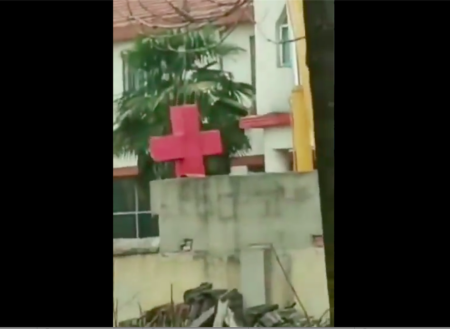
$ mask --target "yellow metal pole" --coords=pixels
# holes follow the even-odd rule
[[[293,89],[291,104],[292,104],[294,148],[295,170],[301,172],[308,172],[314,170],[313,160],[314,132],[311,90],[309,79],[309,71],[306,62],[306,41],[304,38],[295,42],[297,67],[301,83],[301,87],[297,86]],[[286,7],[289,13],[291,20],[291,27],[293,32],[294,38],[305,37],[305,30],[303,12],[303,4],[302,0],[286,0]]]
[[[300,172],[309,172],[314,170],[314,163],[310,135],[310,130],[305,103],[304,91],[301,86],[296,86],[293,91],[291,97],[291,101],[293,120],[294,126],[293,124],[294,152],[294,157],[295,171]]]

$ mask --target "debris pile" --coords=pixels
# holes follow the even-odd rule
[[[243,296],[235,289],[230,290],[222,289],[213,289],[212,283],[203,283],[196,288],[188,290],[184,293],[184,303],[174,304],[173,302],[156,307],[148,311],[142,312],[140,318],[124,321],[118,324],[121,327],[325,327],[330,325],[323,319],[315,320],[305,318],[295,307],[295,303],[290,306],[285,308],[281,308],[276,304],[266,304],[244,309]]]

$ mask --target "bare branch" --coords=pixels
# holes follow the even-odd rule
[[[185,52],[206,50],[222,44],[225,39],[236,29],[237,25],[245,15],[253,21],[251,16],[247,9],[253,5],[253,0],[236,0],[232,1],[220,0],[206,0],[214,5],[212,9],[206,9],[202,11],[196,10],[191,10],[188,3],[189,0],[182,0],[181,5],[176,5],[175,0],[164,0],[168,7],[172,9],[175,15],[171,13],[167,15],[156,15],[148,6],[144,5],[143,0],[125,0],[128,14],[125,18],[136,30],[137,34],[144,35],[151,34],[150,38],[166,38],[171,36],[164,33],[160,34],[161,30],[167,30],[180,29],[184,33],[189,33],[189,31],[200,29],[208,25],[216,24],[221,25],[221,20],[227,17],[227,24],[218,28],[221,30],[226,26],[226,32],[217,44],[204,49],[190,50]],[[230,24],[229,20],[230,16],[240,11],[240,15]],[[134,13],[130,2],[138,2],[133,7],[135,10],[137,4],[140,14]],[[183,52],[183,50],[172,49],[172,51]]]
[[[225,17],[229,16],[235,12],[239,9],[240,9],[245,6],[243,5],[247,5],[251,2],[248,0],[237,0],[234,4],[229,10],[222,12],[221,16],[218,17]],[[225,4],[217,2],[216,0],[207,0],[217,5],[220,10],[221,6],[225,6]]]
[[[152,13],[151,12],[147,7],[143,5],[142,0],[137,0],[140,7],[140,8],[144,10],[144,12],[148,13],[149,16],[154,19],[157,18],[170,24],[170,26],[164,26],[160,24],[152,24],[152,27],[155,28],[159,27],[162,28],[169,28],[173,25],[175,25],[174,28],[175,28],[179,27],[180,23],[179,21],[175,22],[172,19],[172,21],[163,16],[158,17]],[[187,22],[183,22],[184,25]],[[187,23],[186,26],[188,25]],[[128,1],[130,0],[126,0]],[[183,0],[185,1],[187,0]]]
[[[141,18],[137,16],[133,15],[133,13],[131,9],[130,2],[129,0],[126,0],[127,9],[129,13],[128,18],[130,24],[135,25],[137,25],[132,23],[135,21],[140,25],[148,27],[153,29],[157,28],[170,29],[182,28],[186,27],[191,23],[187,22],[184,22],[176,24],[166,25],[159,24],[157,25],[153,24],[149,24],[148,22]],[[149,12],[145,6],[144,6],[140,0],[137,1],[140,7],[148,12]],[[140,29],[139,27],[139,33],[141,34],[145,34],[141,27]],[[154,17],[154,15],[150,13],[149,15]]]
[[[138,34],[142,34],[143,32],[141,25],[138,24],[138,27],[136,27],[136,24],[133,24],[133,19],[134,19],[132,14],[131,7],[129,1],[130,0],[126,0],[126,4],[129,15],[128,15],[127,19],[132,26],[136,29]]]
[[[241,12],[240,16],[237,18],[232,26],[223,31],[224,33],[221,37],[219,41],[216,43],[207,47],[203,47],[194,49],[184,50],[169,48],[172,51],[180,53],[186,53],[201,52],[205,51],[210,50],[221,45],[231,34],[234,30],[235,31],[239,24],[240,19],[241,19],[245,12]],[[248,0],[243,0],[246,1]]]
[[[169,46],[168,48],[158,48],[157,46],[153,46],[157,49],[164,50],[169,50],[173,52],[182,53],[192,53],[201,52],[213,49],[221,45],[236,28],[237,28],[238,24],[236,23],[228,30],[226,32],[220,39],[218,42],[206,47],[201,47],[193,49],[175,49]],[[187,33],[191,31],[190,29]],[[165,37],[171,37],[169,36],[165,35],[167,36]],[[179,35],[178,33],[177,36]]]
[[[263,30],[261,28],[259,24],[255,21],[253,17],[252,17],[247,13],[245,13],[245,14],[250,21],[254,24],[263,38],[267,41],[271,43],[279,45],[283,44],[290,43],[305,39],[305,36],[294,38],[295,39],[283,40],[277,41],[267,37]]]
[[[187,8],[189,8],[186,0],[183,1],[183,7],[185,8],[180,8],[174,5],[171,0],[166,0],[166,1],[168,4],[173,10],[187,21],[191,23],[195,23],[195,19],[188,13],[189,9]]]
[[[134,15],[130,5],[130,0],[126,0],[128,15],[127,19],[131,24],[135,22],[151,28],[175,28],[186,27],[192,24],[194,28],[198,29],[199,27],[204,25],[221,19],[230,16],[238,10],[251,4],[251,0],[237,0],[231,3],[229,2],[222,2],[215,0],[207,0],[212,3],[217,7],[203,12],[196,12],[196,15],[191,14],[188,2],[187,0],[183,0],[182,7],[176,6],[172,0],[165,0],[168,6],[177,14],[176,18],[171,20],[163,15],[157,16],[149,10],[149,8],[143,4],[141,0],[136,0],[139,6],[146,14],[147,18],[141,17],[144,15]],[[161,24],[160,21],[164,21],[169,24]]]

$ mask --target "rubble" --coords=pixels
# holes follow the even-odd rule
[[[230,290],[222,289],[214,289],[212,283],[202,283],[199,287],[185,291],[183,298],[185,303],[174,304],[173,302],[168,304],[159,306],[142,313],[141,318],[120,322],[119,327],[325,327],[329,326],[325,318],[317,320],[305,318],[298,310],[295,303],[286,308],[281,308],[276,304],[266,304],[244,309],[244,297],[235,289]]]

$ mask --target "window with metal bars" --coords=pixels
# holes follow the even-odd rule
[[[128,57],[126,52],[121,53],[122,61],[122,68],[123,90],[125,92],[132,92],[139,89],[145,85],[146,81],[146,72],[132,67],[129,62]]]
[[[256,62],[256,57],[255,59],[256,53],[255,42],[255,38],[254,36],[250,36],[249,40],[250,46],[250,58],[251,78],[251,83],[255,92],[255,94],[252,101],[252,109],[250,113],[251,114],[256,114]]]
[[[279,57],[279,62],[280,66],[285,67],[291,67],[292,63],[292,43],[290,42],[284,42],[290,40],[290,32],[288,24],[284,24],[279,27],[279,41],[283,43],[280,44]]]
[[[155,237],[159,236],[158,216],[152,214],[150,207],[150,198],[149,187],[145,188],[138,185],[135,178],[124,178],[116,179],[113,180],[113,238],[138,238]]]
[[[291,42],[286,42],[292,39],[292,32],[289,25],[288,18],[288,14],[285,7],[276,23],[277,32],[278,50],[277,49],[278,55],[278,67],[292,67],[292,61],[294,48],[294,44]]]

